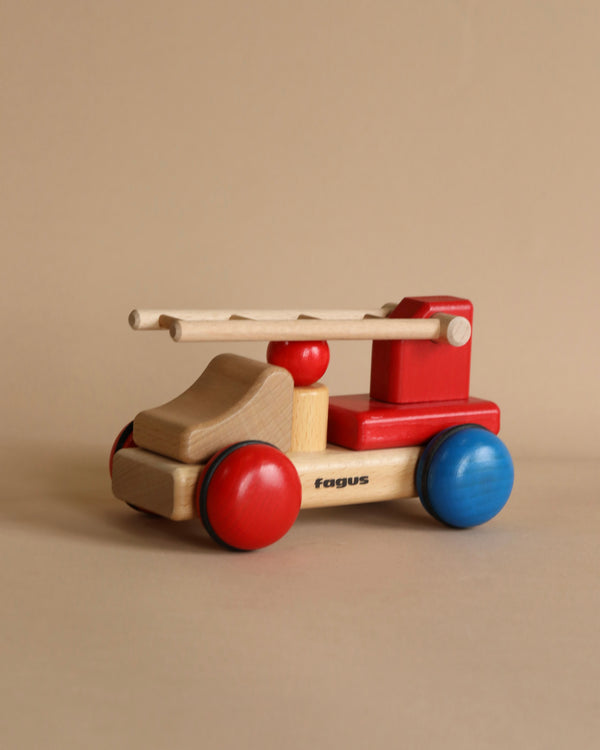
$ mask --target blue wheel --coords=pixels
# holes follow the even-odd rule
[[[416,483],[418,494],[425,509],[440,522],[456,528],[466,528],[485,523],[499,513],[506,503],[513,487],[514,471],[510,453],[502,441],[493,433],[478,425],[467,424],[449,428],[436,435],[425,448],[418,462],[416,473]]]

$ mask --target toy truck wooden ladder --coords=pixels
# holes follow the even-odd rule
[[[457,347],[465,345],[471,337],[471,325],[465,317],[439,313],[427,318],[390,318],[386,316],[397,306],[393,303],[374,309],[326,310],[164,310],[134,309],[129,316],[129,323],[134,330],[168,330],[173,340],[179,342],[224,341],[303,341],[326,340],[443,340]]]

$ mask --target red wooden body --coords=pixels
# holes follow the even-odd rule
[[[497,434],[500,426],[500,409],[495,403],[477,398],[405,404],[393,404],[375,400],[366,394],[331,397],[329,409],[328,442],[355,450],[364,450],[407,446],[423,444],[443,429],[456,425],[469,423],[478,424]]]
[[[471,341],[461,347],[455,347],[443,341],[373,341],[372,353],[370,396],[375,399],[397,404],[460,399],[467,399],[469,392]],[[472,324],[473,306],[468,300],[447,296],[405,297],[388,318],[429,318],[437,312],[463,316]]]

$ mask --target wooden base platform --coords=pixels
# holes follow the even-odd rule
[[[421,451],[420,447],[407,447],[395,449],[357,452],[330,445],[325,451],[293,453],[288,454],[299,474],[302,486],[302,508],[321,507],[381,501],[415,496],[414,474],[417,461]],[[174,520],[188,520],[196,517],[194,506],[195,487],[204,465],[187,465],[139,448],[125,448],[115,454],[113,466],[113,492],[116,497],[132,505]]]

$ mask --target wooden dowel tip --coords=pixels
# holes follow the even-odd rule
[[[136,308],[129,313],[128,320],[130,327],[135,330],[139,330],[141,323],[141,317],[139,312]]]
[[[457,317],[451,323],[449,327],[448,338],[450,342],[453,346],[463,346],[468,342],[471,336],[471,326],[468,320],[463,317]]]
[[[183,334],[181,321],[176,320],[171,323],[169,330],[171,338],[176,342],[182,341],[182,336]]]
[[[455,316],[448,323],[446,331],[446,340],[453,346],[460,347],[466,344],[469,340],[471,336],[471,326],[468,320],[461,316]]]

